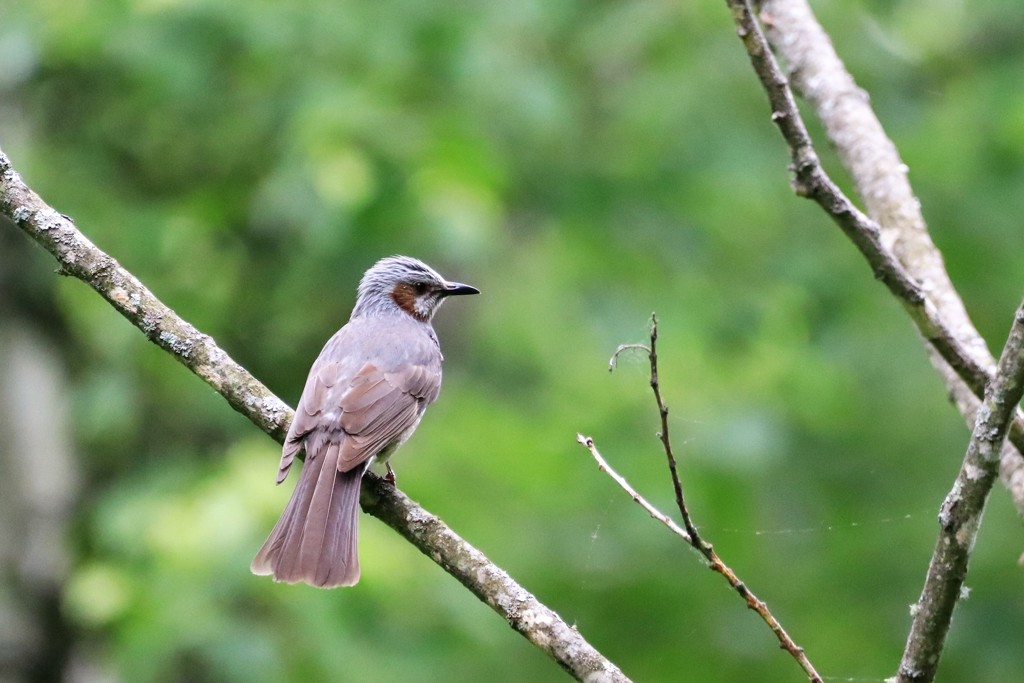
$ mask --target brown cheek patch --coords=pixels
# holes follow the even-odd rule
[[[417,298],[413,289],[409,284],[398,284],[391,293],[391,297],[399,307],[413,317],[419,320],[425,320],[424,316],[417,312],[415,305]]]

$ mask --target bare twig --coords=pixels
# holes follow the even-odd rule
[[[676,462],[670,440],[668,418],[669,410],[662,397],[659,378],[657,359],[657,343],[658,331],[656,314],[652,313],[650,338],[649,359],[651,372],[650,383],[659,412],[661,427],[658,435],[665,453],[675,496],[676,504],[680,512],[685,527],[691,536],[692,542],[710,548],[701,538],[699,533],[692,521],[685,502],[681,483]]]
[[[995,361],[983,350],[984,342],[964,329],[973,330],[965,315],[949,317],[956,307],[948,292],[943,289],[941,309],[933,302],[936,262],[941,269],[941,258],[936,254],[925,257],[927,249],[923,239],[916,240],[914,249],[904,249],[904,255],[915,254],[917,267],[912,274],[892,252],[887,244],[895,239],[892,232],[885,234],[877,222],[858,210],[824,171],[788,84],[752,11],[748,0],[726,0],[755,72],[767,94],[775,122],[790,150],[794,192],[817,202],[863,254],[875,274],[901,302],[921,335],[945,363],[936,365],[961,411],[968,419],[991,376]],[[1013,494],[1019,510],[1024,511],[1024,461],[1019,454],[1024,451],[1024,415],[1018,411],[1010,427],[1010,440],[1018,452],[1007,451],[1003,478]],[[786,8],[791,3],[771,2],[765,6],[765,22],[781,30],[790,14]],[[875,208],[885,217],[890,217],[895,211],[890,202]],[[908,219],[906,230],[920,230],[924,224]],[[893,179],[888,176],[864,186],[872,189]],[[779,42],[788,44],[800,39],[788,35],[779,37]],[[852,90],[847,92],[845,102],[864,94]],[[791,55],[800,56],[798,50],[791,50]],[[917,279],[929,284],[927,290]],[[962,392],[960,381],[968,390]],[[974,402],[966,397],[973,394]]]
[[[898,680],[905,683],[933,681],[936,672],[954,608],[961,594],[968,564],[989,492],[998,475],[999,457],[1011,418],[1024,393],[1024,302],[1017,311],[993,380],[986,392],[959,474],[944,502],[939,515],[940,533],[930,564],[922,594],[912,610],[913,622],[898,674]]]
[[[622,353],[628,350],[644,350],[649,355],[651,352],[651,348],[647,345],[636,343],[619,344],[609,361],[609,372],[612,372],[616,369],[618,356]]]
[[[693,541],[692,536],[668,516],[662,513],[647,501],[629,484],[627,480],[617,473],[600,454],[592,437],[577,433],[577,442],[587,448],[597,463],[599,470],[607,474],[625,491],[629,494],[634,501],[647,511],[650,516],[659,521],[692,546]]]
[[[759,599],[718,556],[712,545],[702,538],[692,520],[685,502],[668,431],[668,409],[661,396],[656,353],[657,329],[657,317],[652,313],[650,345],[636,344],[620,345],[612,356],[612,367],[617,356],[626,349],[642,349],[648,352],[651,372],[650,382],[658,407],[662,429],[658,435],[667,457],[676,497],[677,506],[684,521],[685,530],[651,505],[630,486],[627,481],[611,468],[599,452],[592,438],[578,433],[577,441],[589,450],[600,470],[606,473],[654,518],[660,521],[694,548],[704,559],[710,568],[724,577],[729,584],[744,600],[749,608],[756,612],[776,636],[782,649],[786,650],[798,663],[813,683],[821,683],[822,679],[815,669],[802,648],[795,643],[772,613],[765,602]]]
[[[141,282],[79,232],[71,219],[58,213],[25,185],[5,154],[0,150],[0,211],[56,258],[62,271],[87,283],[151,340],[204,380],[232,406],[278,442],[283,440],[293,414],[292,410],[247,371],[231,359],[209,336],[200,332],[155,297]],[[389,525],[501,615],[518,632],[551,657],[579,681],[629,682],[627,677],[568,624],[437,518],[391,485],[383,485],[380,477],[368,475],[363,490],[362,504],[365,511]]]

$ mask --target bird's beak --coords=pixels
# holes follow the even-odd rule
[[[442,291],[442,295],[446,297],[454,295],[468,295],[480,293],[478,289],[470,285],[458,283],[446,283]]]

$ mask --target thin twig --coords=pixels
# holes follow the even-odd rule
[[[612,357],[613,361],[617,355],[627,348],[642,349],[648,352],[651,371],[650,382],[658,407],[661,423],[659,437],[667,457],[676,497],[677,506],[684,521],[685,530],[651,505],[611,468],[600,454],[592,438],[578,434],[577,441],[589,450],[600,470],[606,473],[655,519],[659,520],[693,547],[706,561],[709,568],[723,576],[729,584],[744,600],[749,608],[755,611],[768,626],[778,639],[781,648],[785,650],[797,661],[812,683],[821,683],[822,679],[815,669],[802,648],[795,643],[764,602],[755,595],[718,556],[711,544],[702,538],[692,520],[684,498],[668,430],[668,409],[661,396],[656,354],[657,326],[656,316],[652,314],[650,347],[640,344],[621,345]]]
[[[231,406],[280,443],[284,438],[293,414],[291,409],[241,366],[234,362],[208,335],[203,334],[155,297],[141,282],[79,232],[72,220],[51,208],[25,184],[0,149],[0,212],[10,218],[17,226],[56,258],[62,271],[87,283],[151,340],[200,377],[227,400]],[[580,633],[436,517],[394,487],[381,485],[382,478],[367,474],[361,502],[365,511],[386,523],[501,615],[511,627],[548,655],[577,680],[628,683],[628,677],[584,639]]]
[[[650,338],[649,359],[651,372],[650,383],[660,415],[661,428],[658,435],[665,453],[675,496],[676,504],[680,512],[684,525],[691,537],[692,541],[695,545],[707,545],[702,539],[691,519],[684,497],[680,478],[670,439],[668,418],[669,410],[662,397],[658,369],[657,346],[658,331],[656,314],[652,313]]]
[[[628,350],[644,350],[649,355],[651,351],[650,347],[646,345],[638,343],[629,343],[619,345],[609,360],[609,372],[616,370],[618,356],[622,353]]]
[[[629,484],[627,480],[615,471],[600,454],[592,437],[577,433],[577,442],[587,448],[597,463],[599,470],[610,476],[623,490],[627,492],[634,501],[647,511],[650,516],[663,524],[689,544],[693,544],[692,536],[668,516],[658,510],[645,499]]]
[[[1011,418],[1024,393],[1024,301],[1017,311],[993,380],[987,391],[960,470],[951,490],[944,501],[939,515],[940,533],[930,564],[922,594],[913,608],[913,622],[899,670],[898,680],[904,683],[930,682],[934,679],[954,608],[960,596],[985,504],[999,470],[999,457]]]

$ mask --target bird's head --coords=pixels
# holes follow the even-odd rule
[[[424,263],[414,258],[403,256],[392,256],[380,260],[365,273],[358,288],[358,296],[353,316],[390,311],[397,309],[423,322],[430,321],[437,309],[447,296],[476,294],[480,291],[472,286],[446,281],[441,275]]]

